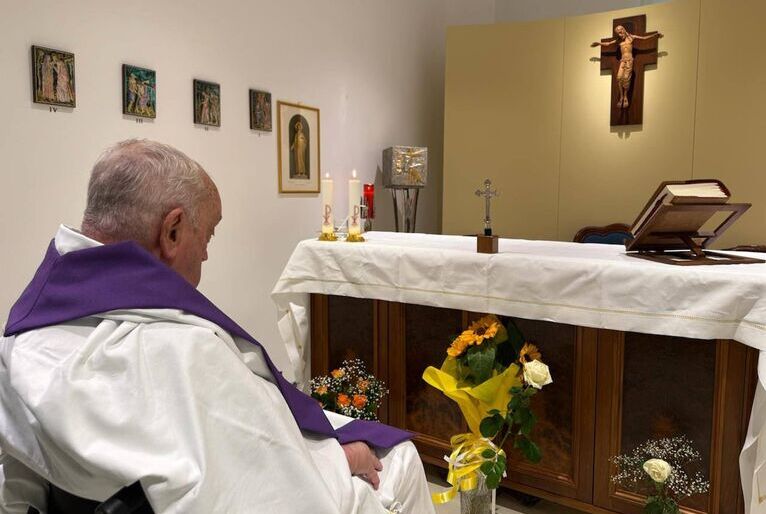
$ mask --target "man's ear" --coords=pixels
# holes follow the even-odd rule
[[[186,215],[184,211],[181,207],[177,207],[169,212],[162,221],[160,229],[159,239],[160,259],[169,264],[173,262],[177,255],[180,240],[182,236],[181,232],[186,221]]]

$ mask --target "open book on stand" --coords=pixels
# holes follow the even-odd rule
[[[738,219],[751,205],[728,203],[731,194],[721,181],[713,179],[704,180],[674,181],[662,182],[630,228],[634,238],[626,243],[627,255],[675,265],[700,265],[754,263],[764,260],[718,253],[704,250]]]

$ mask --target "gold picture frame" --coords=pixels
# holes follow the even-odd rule
[[[321,172],[320,157],[320,109],[297,103],[278,101],[277,106],[278,148],[278,176],[279,194],[314,194],[319,193]]]

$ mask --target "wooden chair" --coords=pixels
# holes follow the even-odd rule
[[[633,238],[628,225],[620,223],[615,223],[605,226],[588,226],[579,230],[574,237],[573,241],[580,243],[617,244],[622,245],[627,241]]]

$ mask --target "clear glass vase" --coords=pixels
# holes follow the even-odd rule
[[[492,514],[494,490],[488,489],[486,486],[484,474],[479,473],[479,480],[476,488],[468,491],[460,491],[461,514]]]

